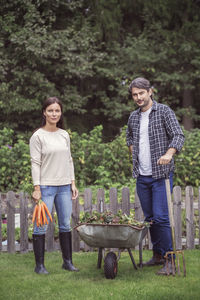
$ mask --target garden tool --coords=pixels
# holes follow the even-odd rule
[[[168,251],[165,256],[166,262],[167,275],[169,275],[170,274],[168,264],[169,260],[171,260],[172,266],[172,274],[175,275],[176,269],[176,264],[175,257],[177,261],[177,269],[179,276],[180,274],[180,262],[179,255],[183,256],[182,257],[183,265],[183,272],[185,277],[186,275],[186,268],[185,263],[184,254],[182,250],[176,250],[175,235],[175,229],[173,212],[172,201],[170,186],[169,176],[166,176],[165,178],[165,182],[167,197],[168,207],[170,224],[172,239],[172,245],[173,251]]]

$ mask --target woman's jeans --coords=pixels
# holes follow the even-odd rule
[[[55,206],[57,214],[58,220],[59,232],[67,232],[71,231],[70,222],[72,210],[72,202],[71,185],[55,186],[46,186],[42,185],[40,186],[42,197],[42,201],[44,201],[48,208],[50,213],[52,213],[53,205],[55,202]],[[45,225],[37,227],[36,223],[35,221],[34,228],[34,234],[39,235],[45,234],[47,230],[47,225]],[[48,222],[50,222],[49,218],[46,213],[46,215],[48,220]]]
[[[145,176],[139,175],[136,185],[137,189],[137,193],[139,197],[143,212],[145,217],[145,221],[152,222],[150,229],[151,240],[153,245],[153,251],[160,254],[164,256],[167,251],[172,251],[172,242],[170,225],[169,220],[168,207],[166,191],[165,184],[165,178],[157,179],[153,179],[152,176]],[[173,173],[171,172],[169,177],[170,181],[171,191],[172,193],[173,181]]]

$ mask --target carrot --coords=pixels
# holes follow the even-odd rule
[[[43,205],[45,210],[51,221],[52,223],[52,217],[48,209],[48,208],[44,202],[43,201]]]
[[[39,226],[41,225],[41,205],[39,202],[38,207],[38,211],[37,218]]]
[[[36,218],[38,209],[38,205],[36,204],[34,209],[32,218],[32,222],[33,224]]]
[[[44,223],[44,224],[48,224],[48,221],[46,216],[45,209],[43,203],[42,204],[42,212]]]

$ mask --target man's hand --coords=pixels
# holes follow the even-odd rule
[[[165,165],[169,164],[172,159],[174,154],[176,153],[176,149],[175,148],[171,148],[162,156],[161,156],[157,162],[157,164],[164,165]]]
[[[133,145],[130,145],[129,147],[129,151],[132,155],[133,149]]]

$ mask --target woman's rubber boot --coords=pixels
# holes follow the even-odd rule
[[[33,234],[33,248],[35,257],[36,265],[36,266],[34,271],[38,274],[49,274],[44,265],[44,260],[45,242],[45,235],[37,235]]]
[[[62,253],[63,261],[63,263],[62,268],[66,270],[73,271],[79,271],[79,269],[75,268],[72,262],[72,245],[71,236],[71,232],[60,232],[59,235],[60,244]]]

